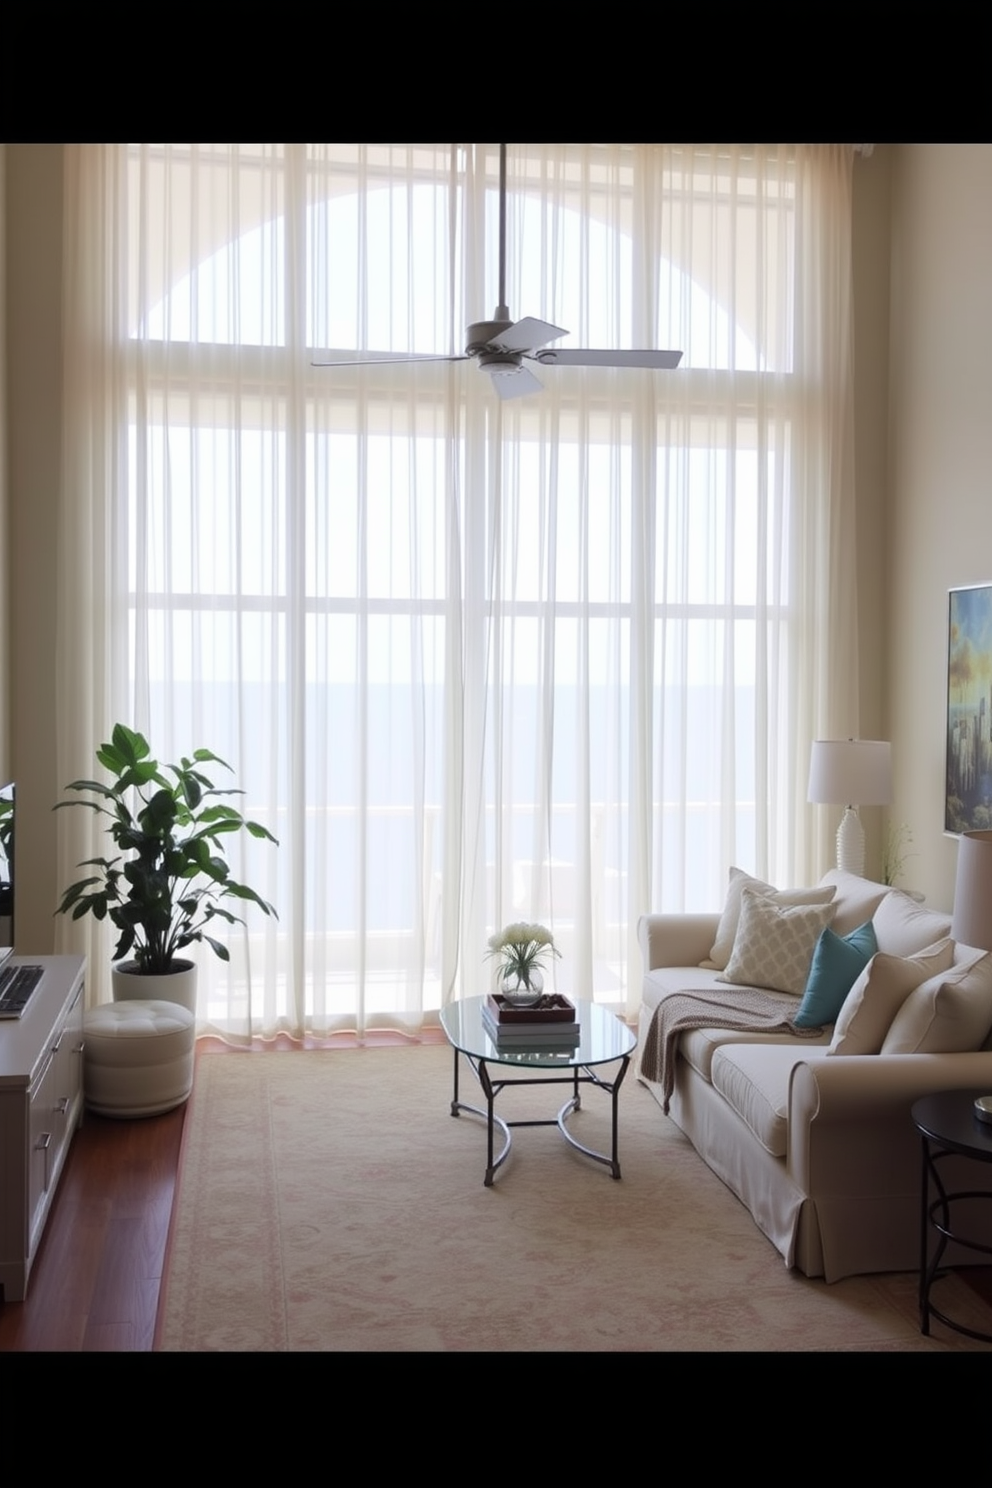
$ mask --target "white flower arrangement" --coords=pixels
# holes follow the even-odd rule
[[[489,938],[487,956],[499,957],[502,977],[515,974],[528,986],[532,968],[539,966],[546,955],[561,956],[555,945],[551,933],[544,925],[520,922],[509,925]]]

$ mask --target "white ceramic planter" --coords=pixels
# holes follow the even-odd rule
[[[112,989],[114,1001],[139,1000],[161,1000],[179,1004],[195,1014],[197,989],[196,972],[197,968],[193,962],[183,960],[176,963],[178,970],[164,975],[138,974],[134,961],[119,963],[112,968]]]

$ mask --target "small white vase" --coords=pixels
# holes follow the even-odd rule
[[[174,962],[176,968],[173,972],[159,975],[139,973],[135,961],[117,963],[112,969],[112,989],[114,1001],[140,1000],[162,1000],[179,1004],[196,1014],[197,966],[188,959]]]

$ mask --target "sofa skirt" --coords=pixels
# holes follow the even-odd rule
[[[690,1066],[680,1059],[669,1114],[710,1168],[746,1206],[757,1225],[779,1252],[787,1268],[795,1267],[811,1278],[825,1274],[815,1207],[790,1178],[783,1159],[774,1157],[760,1146],[749,1129],[721,1095]],[[641,1081],[661,1105],[661,1086],[641,1076]]]

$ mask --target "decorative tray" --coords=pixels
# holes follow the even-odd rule
[[[487,998],[486,1006],[489,1013],[500,1025],[528,1026],[546,1024],[575,1024],[576,1012],[574,1005],[562,994],[552,993],[543,994],[534,1005],[522,1008],[510,1005],[501,993],[490,993]]]

